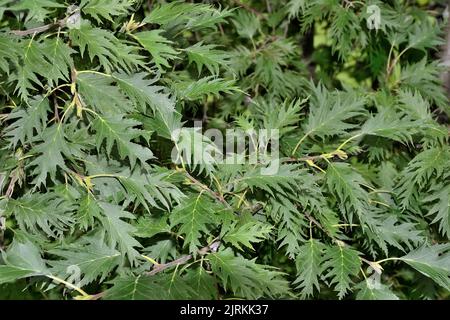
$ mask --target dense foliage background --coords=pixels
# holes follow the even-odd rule
[[[440,79],[446,70],[438,61],[445,40],[445,1],[257,0],[246,1],[18,0],[0,0],[0,247],[0,299],[176,299],[277,298],[298,299],[445,299],[450,297],[450,155],[448,143],[448,101]],[[214,143],[196,131],[176,136],[177,129],[191,126],[201,120],[203,128],[280,129],[281,168],[276,175],[261,175],[263,164],[176,164],[171,161],[171,148],[184,148],[194,142],[214,148]],[[373,7],[380,10],[379,28],[373,28]]]

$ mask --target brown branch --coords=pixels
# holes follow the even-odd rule
[[[79,9],[77,6],[70,6],[67,13],[68,15],[64,18],[57,21],[53,23],[38,27],[29,29],[27,30],[11,30],[11,34],[12,33],[18,36],[36,35],[36,34],[44,32],[54,27],[59,27],[61,28],[66,26],[68,20],[71,19],[76,19],[78,14],[80,14]]]
[[[257,10],[242,2],[238,0],[232,0],[232,2],[246,10],[252,13],[253,13],[259,17],[263,17],[263,14]]]
[[[289,157],[289,158],[283,160],[284,163],[299,162],[309,161],[313,161],[318,160],[323,158],[323,155],[319,155],[315,156],[308,156],[297,158],[293,157]]]
[[[214,198],[220,202],[224,204],[229,208],[231,208],[231,207],[228,203],[224,198],[224,197],[217,192],[216,192],[211,189],[206,185],[199,181],[191,175],[186,171],[184,171],[184,173],[189,180],[194,184],[198,186],[202,189],[206,191]]]
[[[53,24],[48,24],[43,26],[30,29],[26,30],[11,30],[11,34],[12,33],[18,36],[26,36],[28,35],[41,33],[46,31],[55,26],[57,24],[51,23]]]
[[[188,262],[189,260],[193,258],[193,254],[189,254],[181,257],[173,261],[163,264],[154,265],[153,270],[150,270],[152,271],[146,273],[146,275],[151,276],[163,271],[171,267],[184,264]],[[210,252],[216,252],[220,244],[220,241],[215,241],[209,245],[204,247],[197,252],[198,254],[203,255],[204,255]]]

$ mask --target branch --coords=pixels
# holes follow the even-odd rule
[[[175,266],[184,264],[188,262],[189,260],[193,258],[193,254],[189,254],[181,257],[173,261],[164,264],[160,264],[154,265],[153,270],[150,270],[152,271],[146,273],[146,275],[151,276],[163,271],[168,268]],[[209,245],[204,247],[197,252],[198,254],[203,255],[204,255],[210,252],[216,252],[220,244],[220,241],[215,241]]]
[[[67,10],[67,16],[64,18],[57,21],[53,23],[38,27],[29,29],[27,30],[11,30],[11,34],[12,33],[18,36],[22,36],[33,35],[41,33],[46,31],[54,27],[61,27],[59,28],[65,27],[68,21],[77,21],[80,17],[80,11],[79,7],[74,5],[75,6],[69,6]]]
[[[206,185],[199,181],[191,175],[186,171],[183,170],[184,173],[187,178],[194,184],[198,186],[202,189],[206,191],[214,198],[220,202],[225,205],[229,208],[232,209],[232,208],[224,198],[224,197],[217,192],[216,192],[211,189]]]
[[[259,17],[263,17],[263,14],[257,10],[242,2],[238,0],[233,0],[232,2],[246,10],[252,13],[253,13]]]

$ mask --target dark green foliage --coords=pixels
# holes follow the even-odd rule
[[[445,299],[450,297],[450,148],[448,144],[449,103],[439,77],[444,68],[437,60],[446,22],[443,1],[339,1],[335,0],[213,1],[83,0],[79,1],[10,0],[0,2],[0,299],[18,298],[35,299],[222,299],[226,298],[343,299]],[[258,148],[267,161],[232,163],[218,160],[218,155],[232,159],[243,155],[223,151],[200,130],[179,130],[200,123],[204,129],[279,130],[279,155]],[[372,29],[368,23],[374,5],[381,11],[380,28]],[[280,166],[274,174],[262,173],[273,162]],[[178,162],[171,158],[172,149],[185,152]],[[191,146],[209,151],[204,154]]]

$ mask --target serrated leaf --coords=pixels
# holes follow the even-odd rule
[[[141,110],[145,111],[147,105],[151,107],[155,113],[159,111],[164,112],[175,112],[174,100],[169,97],[169,95],[163,92],[164,87],[152,85],[159,79],[145,80],[146,74],[144,73],[139,73],[131,75],[128,75],[124,73],[115,73],[114,77],[122,91],[132,100],[135,105],[139,106]]]
[[[315,98],[311,100],[310,114],[304,128],[306,134],[321,137],[328,137],[332,135],[340,135],[345,134],[348,129],[354,128],[354,125],[348,122],[349,119],[363,114],[365,101],[354,93],[348,92],[330,93],[324,86],[320,85],[314,88]]]
[[[98,278],[102,281],[107,277],[112,270],[120,264],[120,253],[113,249],[109,248],[100,242],[102,239],[93,239],[92,243],[86,246],[75,246],[65,249],[55,249],[48,252],[59,257],[63,260],[56,260],[49,262],[52,267],[52,273],[61,274],[63,278],[67,275],[75,271],[79,277],[76,284],[78,287],[82,287],[92,282]]]
[[[223,237],[223,240],[231,244],[240,250],[245,250],[241,247],[243,246],[252,250],[254,249],[251,243],[257,243],[262,241],[266,239],[268,234],[272,231],[272,226],[254,221],[252,221],[239,226],[236,226]]]
[[[80,52],[82,57],[87,52],[90,60],[92,63],[96,57],[101,65],[109,74],[113,70],[119,69],[130,70],[143,64],[141,55],[136,54],[137,49],[135,47],[124,42],[115,37],[112,33],[102,29],[93,27],[88,23],[82,23],[80,27],[71,29],[69,34],[70,38],[74,45],[79,47]]]
[[[287,281],[283,278],[283,274],[268,266],[258,264],[253,260],[248,260],[239,256],[235,256],[232,250],[228,249],[214,253],[208,255],[212,270],[221,281],[224,288],[229,288],[235,295],[255,299],[266,297],[285,297],[289,295],[289,289]]]
[[[430,278],[445,289],[450,291],[450,246],[447,244],[437,244],[429,246],[423,246],[410,252],[406,255],[397,259],[405,262],[424,275]]]
[[[82,73],[77,75],[77,84],[82,103],[87,106],[104,114],[115,114],[119,111],[128,111],[132,108],[130,104],[126,99],[126,98],[114,84],[113,79],[109,77],[91,73]]]
[[[424,198],[424,202],[432,204],[429,211],[428,215],[433,215],[435,216],[432,223],[439,223],[439,230],[442,234],[448,238],[450,238],[450,185],[445,186],[441,185],[436,185],[431,188],[432,193]]]
[[[150,149],[139,144],[132,142],[132,140],[141,136],[145,133],[141,130],[133,127],[140,125],[138,121],[122,118],[124,117],[120,115],[100,117],[98,114],[92,124],[92,128],[96,131],[96,145],[99,150],[105,140],[106,142],[106,150],[108,155],[110,155],[112,151],[113,145],[116,145],[120,159],[128,158],[133,168],[138,158],[143,164],[148,160],[153,158],[153,154]]]
[[[346,163],[330,163],[326,173],[326,179],[329,190],[336,195],[340,202],[340,206],[345,213],[350,223],[353,221],[353,215],[355,212],[360,220],[367,222],[365,216],[368,211],[368,203],[369,199],[367,191],[361,187],[363,185],[367,185],[363,177]]]
[[[153,30],[151,31],[146,31],[140,32],[134,35],[141,45],[151,54],[153,58],[153,62],[161,69],[162,66],[169,67],[169,61],[177,58],[178,51],[177,51],[170,46],[172,42],[168,40],[164,37],[160,35],[163,30]]]
[[[49,274],[49,271],[37,247],[29,241],[14,241],[6,252],[2,252],[3,258],[7,265],[0,265],[0,283],[11,282],[22,278]]]
[[[208,77],[205,77],[193,82],[179,83],[176,85],[176,89],[180,97],[187,100],[198,100],[202,98],[207,95],[219,96],[221,94],[230,94],[240,90],[234,85],[236,81],[232,80],[226,80],[219,78],[215,78],[212,76]]]
[[[399,300],[399,298],[390,290],[388,286],[380,283],[373,283],[369,280],[365,280],[354,287],[360,290],[356,296],[356,300]]]
[[[112,22],[114,17],[122,15],[127,13],[133,3],[129,0],[81,0],[80,6],[83,12],[89,15],[95,19],[98,23],[102,23],[101,19],[103,18]]]
[[[161,300],[168,299],[172,300],[181,299],[186,300],[193,296],[193,290],[189,283],[182,277],[176,275],[172,276],[171,274],[158,274],[153,276],[145,276],[141,275],[137,276],[130,276],[118,278],[113,281],[112,280],[113,286],[106,291],[105,299],[109,300]]]
[[[50,108],[48,99],[37,95],[30,100],[28,108],[20,107],[13,110],[8,117],[8,120],[15,120],[5,130],[5,135],[9,141],[11,147],[15,148],[19,142],[23,145],[34,138],[36,134],[40,134],[46,125],[47,118],[47,114]]]
[[[135,235],[139,237],[150,238],[157,234],[162,233],[170,233],[170,227],[168,223],[168,218],[164,216],[158,217],[141,217],[137,222],[135,226],[136,230]]]
[[[361,261],[359,257],[360,253],[357,251],[348,247],[344,247],[340,245],[334,245],[336,246],[329,247],[325,249],[323,270],[328,270],[326,277],[331,279],[331,284],[335,284],[335,289],[338,293],[338,297],[341,299],[345,296],[353,282],[351,278],[359,273],[361,264]]]
[[[230,56],[225,52],[227,51],[217,50],[217,45],[204,45],[202,41],[192,46],[185,49],[189,60],[189,64],[194,63],[196,64],[199,76],[204,66],[214,75],[219,75],[219,69],[221,66],[225,67],[229,65],[230,61],[229,62]]]
[[[29,194],[17,199],[9,199],[3,213],[7,216],[14,216],[14,217],[22,230],[28,230],[35,234],[42,232],[48,237],[56,238],[62,235],[69,227],[73,225],[74,221],[72,214],[73,207],[67,202],[60,198],[54,193],[49,192],[44,194],[36,193]]]
[[[120,206],[104,202],[100,202],[99,205],[102,210],[102,215],[100,218],[102,224],[105,229],[109,245],[115,249],[116,245],[123,259],[126,256],[131,264],[135,264],[136,259],[139,255],[138,251],[134,248],[141,247],[141,244],[132,236],[136,230],[132,225],[122,219],[135,219],[134,215],[122,209]]]
[[[184,235],[184,246],[189,248],[189,252],[194,253],[201,247],[201,240],[202,235],[208,234],[210,229],[209,226],[217,224],[217,220],[214,216],[218,214],[218,210],[225,210],[219,207],[210,200],[206,195],[199,193],[198,195],[190,197],[184,201],[174,209],[170,216],[170,223],[172,227],[180,225],[177,233]]]
[[[36,155],[30,165],[35,168],[32,173],[35,177],[33,183],[38,186],[41,185],[46,185],[47,176],[50,176],[52,181],[56,181],[56,174],[59,168],[64,170],[68,170],[66,164],[65,157],[69,158],[69,159],[77,156],[81,157],[81,146],[68,142],[64,131],[64,127],[60,124],[54,124],[53,126],[45,128],[41,135],[42,143],[35,145],[31,152]]]
[[[301,290],[302,296],[303,298],[311,296],[314,294],[314,289],[320,291],[319,280],[322,271],[322,266],[324,259],[323,255],[325,247],[323,244],[316,240],[311,238],[310,240],[300,247],[298,251],[299,253],[296,258],[297,278],[293,283],[296,287],[296,288]]]
[[[33,19],[39,21],[44,21],[51,12],[57,8],[64,8],[64,5],[57,1],[43,0],[20,0],[8,9],[15,11],[19,11],[26,10],[27,12],[27,20],[31,20]]]

